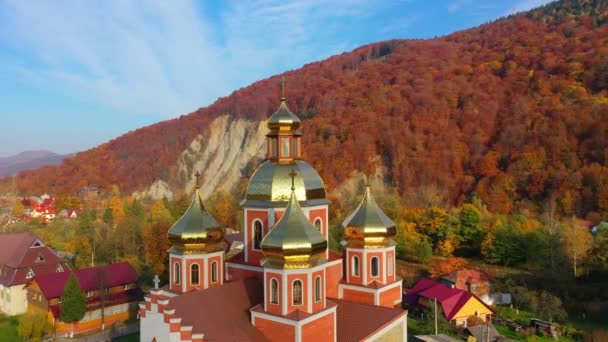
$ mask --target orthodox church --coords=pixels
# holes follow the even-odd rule
[[[328,204],[323,181],[313,167],[302,159],[301,120],[288,109],[283,95],[278,110],[268,119],[267,160],[259,166],[250,179],[242,205],[244,212],[243,251],[235,255],[227,256],[228,245],[221,227],[205,208],[199,193],[198,184],[190,207],[167,233],[172,246],[169,251],[170,284],[152,289],[140,305],[140,338],[141,342],[162,341],[403,341],[407,340],[407,311],[401,309],[402,281],[395,273],[395,243],[390,238],[396,234],[395,224],[383,213],[374,200],[368,183],[361,204],[343,221],[344,237],[342,255],[328,248]]]

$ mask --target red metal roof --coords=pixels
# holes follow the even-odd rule
[[[341,342],[360,341],[373,334],[387,325],[407,314],[407,310],[388,308],[377,306],[334,299],[329,299],[337,304],[337,340]]]
[[[474,297],[489,309],[493,311],[493,310],[477,297],[467,291],[449,287],[446,285],[423,277],[419,282],[415,284],[413,288],[406,292],[404,298],[404,302],[409,305],[418,306],[418,302],[419,296],[431,300],[435,300],[440,303],[446,319],[448,320],[452,320],[457,312],[468,302],[470,298]]]
[[[138,278],[137,272],[134,269],[127,261],[122,263],[112,264],[103,266],[81,269],[73,271],[77,278],[83,291],[91,291],[99,289],[101,287],[106,288],[128,284],[137,282]],[[36,277],[36,282],[47,299],[59,297],[63,295],[63,291],[71,273],[71,272],[58,273],[48,274]]]

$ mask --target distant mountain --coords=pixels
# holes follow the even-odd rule
[[[550,198],[565,215],[608,218],[608,0],[561,0],[531,11],[514,15],[474,28],[429,40],[396,40],[374,43],[285,73],[288,107],[303,119],[303,157],[319,171],[329,192],[337,189],[353,176],[353,171],[378,172],[388,186],[396,189],[408,206],[433,205],[447,207],[478,198],[492,211],[500,213],[540,211]],[[267,129],[262,123],[278,108],[280,75],[254,83],[189,114],[130,132],[97,147],[65,159],[62,164],[18,173],[15,182],[19,191],[25,193],[53,186],[58,192],[73,193],[85,185],[117,186],[123,194],[138,193],[141,197],[178,196],[192,189],[195,170],[203,173],[201,188],[208,193],[228,186],[240,190],[264,153],[264,135]],[[8,180],[0,181],[0,186],[13,184]]]
[[[12,175],[24,170],[29,170],[38,168],[42,166],[55,165],[60,164],[68,155],[60,155],[47,150],[35,150],[31,151],[25,151],[12,156],[4,157],[0,157],[0,177]]]

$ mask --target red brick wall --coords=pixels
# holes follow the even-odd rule
[[[228,273],[230,277],[231,281],[233,281],[250,278],[251,277],[255,277],[260,280],[263,281],[263,272],[261,269],[259,272],[250,270],[246,270],[229,267],[228,268]]]
[[[255,321],[255,326],[268,340],[273,341],[281,342],[286,341],[295,341],[295,327],[290,325],[285,324],[268,320],[256,316]]]
[[[367,269],[367,277],[368,277],[366,285],[370,283],[375,280],[380,282],[382,283],[383,281],[384,263],[383,253],[379,252],[368,252],[367,255],[366,265]],[[372,277],[372,272],[371,261],[373,257],[377,257],[378,259],[378,276],[374,277]]]
[[[312,298],[308,298],[307,294],[309,284],[307,282],[307,274],[290,274],[287,279],[288,293],[287,314],[297,309],[308,312],[307,308],[308,302]],[[297,279],[301,280],[303,285],[302,290],[302,305],[293,306],[293,282]]]
[[[176,284],[174,280],[175,276],[174,272],[175,268],[174,264],[179,262],[180,266],[180,273],[185,272],[184,271],[181,262],[182,261],[178,258],[171,257],[170,260],[170,271],[171,275],[170,280],[170,288],[172,291],[176,291],[181,292],[182,288],[183,276],[180,274],[179,280],[179,284]]]
[[[257,210],[247,209],[247,224],[246,228],[248,233],[248,245],[246,253],[247,253],[249,263],[258,264],[263,257],[263,254],[261,250],[253,250],[254,228],[253,224],[256,219],[261,221],[263,224],[263,237],[267,233],[269,229],[268,224],[268,215],[267,211]]]
[[[361,303],[364,303],[374,305],[374,294],[372,293],[359,291],[348,289],[344,289],[343,292],[344,297],[342,298],[345,300]]]
[[[282,288],[282,274],[267,272],[266,275],[267,280],[266,287],[266,292],[265,296],[266,304],[266,311],[270,313],[281,314],[283,289]],[[273,304],[269,301],[271,301],[271,280],[275,278],[278,282],[279,295],[278,296],[278,304]]]
[[[347,277],[345,273],[345,278],[348,279],[348,283],[362,285],[363,283],[363,263],[366,262],[363,258],[363,253],[356,250],[351,249],[347,249],[347,256],[345,260],[347,264],[346,269],[348,275]],[[353,273],[353,257],[356,256],[359,258],[359,276],[355,276]]]
[[[326,294],[325,292],[324,283],[325,283],[324,274],[323,270],[315,271],[312,275],[312,298],[311,298],[313,305],[313,312],[317,312],[325,308],[324,303],[324,298]],[[316,280],[317,276],[321,278],[321,288],[320,299],[317,303],[315,300],[316,296]]]
[[[341,263],[336,263],[338,264],[326,267],[326,296],[333,298],[338,298],[338,285],[342,278],[343,272],[343,267]]]
[[[321,318],[308,323],[302,327],[302,341],[305,342],[309,341],[314,342],[334,342],[334,333],[335,321],[334,314],[332,313]]]
[[[386,307],[393,308],[395,305],[395,301],[401,299],[401,288],[402,287],[398,286],[396,287],[391,289],[380,293],[380,305]]]

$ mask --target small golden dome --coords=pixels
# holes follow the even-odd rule
[[[200,196],[199,187],[197,186],[194,198],[190,206],[183,215],[168,231],[168,238],[173,245],[170,251],[176,254],[187,254],[219,251],[226,249],[226,243],[224,240],[224,233],[219,224],[208,212],[204,206]]]
[[[284,213],[262,241],[261,246],[266,257],[264,264],[272,267],[285,268],[307,268],[315,266],[325,262],[322,254],[327,248],[327,242],[324,236],[310,222],[302,210],[297,200],[295,193],[295,187],[292,186],[292,190],[289,202]]]
[[[354,212],[344,220],[342,224],[345,229],[344,234],[345,238],[351,246],[384,246],[390,244],[390,237],[396,235],[396,227],[393,221],[384,214],[375,201],[371,193],[369,184],[367,184],[365,193],[361,202]]]
[[[280,132],[294,132],[301,126],[301,121],[298,116],[294,114],[289,110],[287,106],[285,97],[282,97],[278,110],[273,114],[272,114],[267,123],[268,128],[273,132],[279,131]]]

